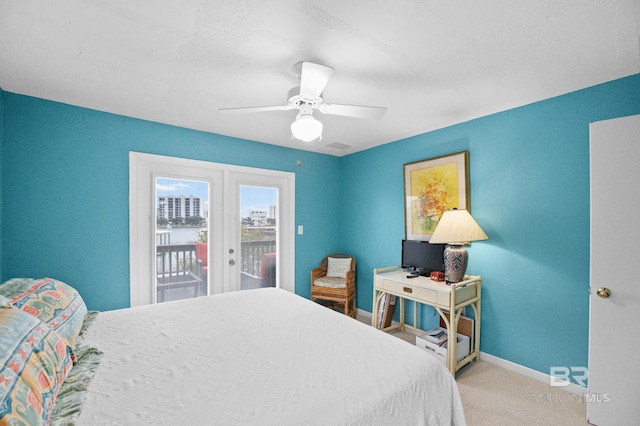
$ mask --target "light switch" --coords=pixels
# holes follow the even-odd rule
[[[303,235],[303,225],[298,225],[298,235]]]

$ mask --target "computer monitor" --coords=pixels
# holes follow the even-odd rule
[[[444,271],[444,256],[445,244],[431,244],[427,241],[409,240],[402,240],[402,267],[413,273],[428,277],[432,271]]]

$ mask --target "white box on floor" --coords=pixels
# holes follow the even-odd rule
[[[432,333],[432,329],[424,334],[416,336],[416,346],[428,351],[435,353],[436,356],[446,363],[446,359],[448,350],[447,345],[447,341],[441,342],[440,344],[432,342],[426,339],[426,335]],[[457,333],[456,355],[457,353],[456,361],[459,362],[464,358],[470,354],[470,337]]]

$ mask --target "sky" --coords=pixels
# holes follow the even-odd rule
[[[182,195],[199,197],[203,200],[205,208],[208,212],[209,207],[208,190],[208,182],[179,179],[181,180],[166,178],[157,178],[156,187],[158,197],[169,195],[178,196]],[[276,205],[277,191],[275,188],[271,188],[248,186],[241,186],[241,193],[240,201],[241,209],[241,217],[249,217],[249,210],[263,210],[269,213],[269,206]]]

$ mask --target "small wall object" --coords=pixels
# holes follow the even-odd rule
[[[436,271],[434,271],[430,273],[430,279],[434,281],[436,281],[443,282],[445,279],[444,272]]]

